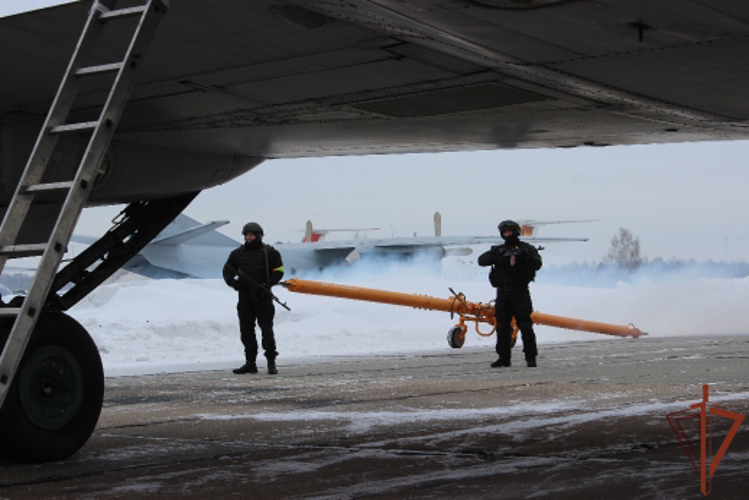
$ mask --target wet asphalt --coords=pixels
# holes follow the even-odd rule
[[[65,462],[34,465],[0,463],[0,499],[218,498],[326,498],[508,498],[702,498],[700,479],[665,416],[702,401],[702,387],[708,384],[710,402],[732,412],[749,416],[749,337],[743,336],[621,339],[540,346],[539,367],[526,368],[518,346],[512,368],[490,369],[493,353],[486,349],[449,350],[410,355],[319,358],[284,363],[279,357],[279,374],[243,375],[223,370],[108,378],[104,408],[97,428],[85,447]],[[746,418],[712,478],[711,498],[744,499],[749,488],[749,422]],[[714,418],[712,430],[714,454],[730,429],[731,420]],[[688,440],[699,449],[697,420],[682,421]]]

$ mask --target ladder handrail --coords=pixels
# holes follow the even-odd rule
[[[38,318],[48,298],[54,277],[92,187],[94,178],[112,139],[135,80],[135,72],[153,37],[161,17],[166,12],[167,0],[149,0],[141,7],[113,10],[116,0],[97,0],[90,11],[85,26],[22,176],[0,227],[0,273],[11,254],[16,250],[16,257],[29,250],[16,242],[37,193],[51,189],[66,189],[67,193],[47,242],[31,286],[18,311],[0,357],[0,407],[8,392]],[[89,69],[103,66],[86,67],[83,61],[91,56],[106,23],[100,20],[132,16],[139,12],[141,16],[122,62],[104,66],[107,72],[116,65],[118,69],[98,120],[81,124],[65,124],[79,89],[79,78],[103,72]],[[57,145],[59,134],[75,131],[91,127],[92,133],[73,180],[69,182],[39,184],[45,173],[48,161]]]

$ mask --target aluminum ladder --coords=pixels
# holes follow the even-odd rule
[[[92,187],[95,178],[118,124],[143,57],[153,38],[157,27],[168,7],[168,0],[146,0],[143,5],[115,10],[116,0],[96,0],[90,10],[84,28],[45,121],[0,227],[0,274],[8,259],[41,255],[32,284],[20,307],[0,307],[0,318],[13,322],[8,339],[0,357],[0,408],[5,399],[37,321],[47,300],[51,285]],[[37,195],[52,192],[63,193],[65,198],[47,242],[18,245],[18,236]],[[67,181],[41,183],[61,134],[79,134],[90,133],[89,141],[73,179]],[[111,89],[102,107],[98,120],[67,124],[68,118],[79,90],[82,79],[96,75],[108,75],[112,80]],[[139,17],[124,57],[120,62],[91,65],[98,42],[106,38],[105,26],[121,19],[131,19]]]

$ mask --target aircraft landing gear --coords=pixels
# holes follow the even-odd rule
[[[0,453],[15,461],[36,462],[63,460],[80,449],[93,432],[101,411],[104,389],[103,369],[97,348],[86,330],[72,318],[61,312],[69,309],[115,272],[162,231],[199,193],[194,192],[163,199],[134,202],[125,208],[108,232],[73,259],[55,276],[43,311],[31,335],[0,412]],[[13,324],[10,320],[0,321],[0,346],[4,347]]]
[[[80,324],[68,315],[58,312],[48,312],[41,316],[31,337],[0,413],[0,453],[12,460],[22,462],[45,462],[65,459],[79,450],[92,434],[98,420],[103,402],[104,380],[102,365],[98,350],[88,333]],[[4,331],[0,335],[3,346],[9,332]]]

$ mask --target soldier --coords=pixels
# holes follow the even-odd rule
[[[505,244],[494,246],[478,258],[478,265],[483,266],[493,266],[489,276],[490,282],[497,290],[495,309],[497,340],[496,349],[499,358],[490,365],[494,368],[511,366],[511,340],[512,330],[511,321],[513,316],[522,335],[524,353],[528,367],[536,367],[537,347],[531,316],[533,308],[528,284],[535,278],[535,273],[542,267],[542,259],[534,246],[519,240],[521,229],[516,221],[507,220],[500,223],[498,227]]]
[[[267,370],[270,375],[278,373],[275,361],[278,354],[273,329],[273,322],[275,311],[270,288],[281,280],[284,271],[281,255],[275,248],[262,242],[263,230],[257,222],[248,222],[243,228],[243,232],[245,243],[230,254],[223,269],[223,276],[227,285],[238,291],[238,301],[237,308],[242,342],[244,346],[246,362],[243,366],[232,371],[236,374],[258,373],[256,359],[258,352],[258,345],[255,333],[255,321],[260,328],[262,336],[262,345],[267,362]]]

